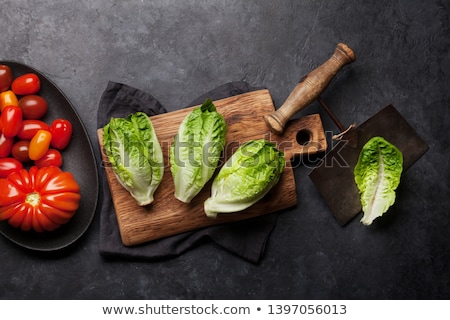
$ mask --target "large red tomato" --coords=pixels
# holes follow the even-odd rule
[[[38,232],[51,231],[56,229],[70,220],[76,212],[79,206],[80,197],[80,188],[73,176],[70,172],[64,172],[59,168],[54,166],[39,168],[32,166],[29,170],[23,169],[17,172],[12,173],[6,178],[0,179],[0,220],[8,220],[9,224],[24,231],[34,230]]]

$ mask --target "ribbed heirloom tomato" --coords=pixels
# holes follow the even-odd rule
[[[39,168],[32,166],[29,170],[23,169],[17,172],[12,173],[6,178],[0,179],[0,220],[8,220],[9,224],[24,231],[34,230],[38,232],[51,231],[56,229],[67,222],[73,217],[79,206],[80,197],[80,188],[73,176],[70,172],[64,172],[60,168],[53,166]]]

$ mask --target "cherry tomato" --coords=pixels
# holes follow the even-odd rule
[[[4,132],[0,132],[0,158],[8,157],[10,155],[14,141],[14,138],[10,137],[6,137],[3,133]]]
[[[14,92],[10,90],[8,90],[0,93],[0,111],[4,111],[3,110],[6,106],[11,105],[18,106],[18,99]]]
[[[0,178],[4,178],[8,177],[8,175],[14,172],[20,171],[23,167],[22,163],[20,162],[16,159],[7,157],[8,158],[0,158]]]
[[[51,146],[57,149],[61,150],[67,147],[70,141],[72,134],[72,127],[71,123],[67,120],[63,119],[55,119],[50,126],[50,132],[52,133],[52,137]]]
[[[30,141],[24,140],[19,140],[12,145],[11,153],[13,157],[22,163],[26,163],[32,160],[29,157],[29,147]]]
[[[13,80],[13,77],[11,69],[6,65],[0,65],[0,93],[9,89]]]
[[[38,168],[52,166],[61,167],[63,163],[62,157],[60,152],[58,150],[54,149],[49,149],[42,157],[34,162],[35,164]]]
[[[22,109],[23,113],[23,119],[39,119],[43,117],[46,113],[48,109],[48,105],[46,100],[42,97],[38,95],[26,95],[19,99],[18,106]]]
[[[50,131],[44,130],[38,130],[34,137],[31,139],[29,147],[29,158],[32,160],[37,160],[41,158],[48,150],[52,139],[52,135]]]
[[[10,105],[5,107],[2,111],[1,116],[2,130],[3,134],[7,137],[12,137],[16,136],[20,129],[23,117],[23,113],[21,108],[17,106]]]
[[[20,128],[18,134],[17,132],[17,137],[22,140],[31,140],[39,130],[45,130],[49,131],[49,127],[48,124],[40,120],[23,120]]]
[[[28,95],[37,93],[40,89],[40,80],[38,76],[36,74],[32,73],[29,73],[22,75],[14,79],[11,85],[11,88],[13,92],[17,95]]]

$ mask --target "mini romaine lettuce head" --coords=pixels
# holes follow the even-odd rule
[[[171,172],[173,177],[175,190],[174,194],[177,199],[188,204],[201,191],[204,186],[212,177],[218,165],[220,157],[225,145],[226,133],[227,126],[223,116],[217,112],[212,100],[207,99],[204,104],[196,108],[185,117],[179,127],[179,131],[175,137],[170,149],[170,156]]]
[[[274,144],[263,139],[259,140],[251,140],[241,146],[230,158],[220,170],[213,182],[211,190],[211,196],[205,201],[204,206],[205,214],[209,217],[215,218],[219,213],[230,213],[242,211],[259,201],[268,193],[271,188],[277,184],[283,171],[285,164],[284,153],[278,150]]]
[[[153,202],[154,198],[153,195],[161,182],[164,172],[164,162],[161,147],[150,119],[144,112],[137,112],[129,115],[127,118],[111,118],[110,122],[103,128],[103,138],[105,151],[114,173],[120,183],[131,195],[137,202],[141,206],[147,205]]]
[[[366,225],[370,225],[376,218],[381,216],[394,204],[396,196],[395,190],[399,184],[403,168],[403,156],[399,149],[383,138],[378,136],[370,139],[363,147],[360,153],[359,158],[354,170],[355,181],[359,191],[361,199],[362,209],[364,213],[361,222]]]

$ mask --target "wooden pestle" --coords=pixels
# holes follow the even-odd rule
[[[298,83],[280,108],[271,114],[264,116],[265,121],[271,131],[276,134],[281,135],[288,120],[295,114],[307,106],[312,102],[318,98],[328,85],[332,79],[342,67],[356,60],[356,56],[352,49],[345,44],[339,43],[336,48],[334,54],[323,64],[311,72]]]

